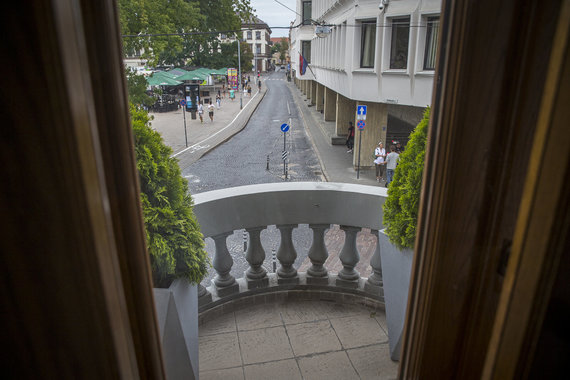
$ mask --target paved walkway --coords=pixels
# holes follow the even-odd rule
[[[210,121],[206,105],[202,123],[196,113],[196,119],[192,119],[189,112],[184,113],[181,107],[178,111],[150,115],[156,117],[151,123],[152,128],[160,132],[165,143],[173,149],[173,156],[178,158],[181,171],[195,162],[208,152],[224,142],[240,131],[246,126],[249,119],[265,95],[265,87],[259,92],[256,88],[251,97],[242,96],[243,109],[240,109],[240,99],[239,94],[232,102],[227,95],[222,101],[220,109],[216,108],[214,112],[214,120]],[[184,116],[186,116],[186,132],[184,126]]]
[[[390,360],[385,316],[384,312],[356,305],[347,305],[318,301],[297,301],[291,302],[259,305],[223,315],[200,326],[200,340],[199,355],[201,380],[228,379],[315,380],[396,379],[398,364]]]

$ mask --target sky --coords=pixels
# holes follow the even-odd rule
[[[294,21],[296,14],[273,0],[250,0],[251,6],[256,10],[255,15],[269,25],[272,30],[271,37],[288,37],[289,29],[276,29],[273,27],[289,27],[291,21]],[[282,3],[294,10],[296,9],[296,0],[278,0]]]

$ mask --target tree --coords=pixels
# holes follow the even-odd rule
[[[285,61],[286,57],[286,54],[289,48],[289,46],[288,42],[286,38],[282,38],[280,43],[278,43],[279,47],[280,56],[279,57],[282,62]]]
[[[164,144],[159,133],[152,129],[149,124],[150,119],[146,111],[137,110],[132,104],[130,109],[135,141],[135,150],[141,190],[141,200],[153,278],[156,287],[166,287],[173,279],[184,278],[193,283],[199,283],[208,272],[209,260],[204,248],[203,237],[192,210],[193,202],[188,190],[187,181],[182,177],[176,158],[171,158],[172,149]]]
[[[423,118],[414,130],[404,152],[400,156],[394,175],[394,180],[390,184],[388,190],[388,197],[383,207],[384,214],[383,221],[387,227],[386,232],[391,242],[399,248],[413,248],[415,241],[419,204],[424,165],[427,135],[430,113],[429,106],[424,113]]]
[[[178,36],[124,37],[124,47],[125,53],[131,53],[143,51],[143,58],[148,58],[150,65],[184,65],[190,61],[196,65],[203,59],[203,55],[218,51],[219,45],[218,36],[220,32],[237,31],[241,29],[242,20],[249,18],[255,10],[251,8],[249,0],[219,0],[214,3],[210,0],[119,0],[120,21],[122,33],[126,35],[188,33],[203,33],[191,35]]]
[[[129,101],[138,108],[142,105],[147,106],[151,106],[155,102],[153,98],[145,93],[148,85],[146,80],[144,76],[137,74],[135,70],[128,68],[127,67],[125,71],[127,82],[127,89],[129,96]]]

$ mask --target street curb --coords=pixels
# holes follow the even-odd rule
[[[253,109],[248,113],[246,113],[240,118],[242,121],[240,125],[240,120],[236,120],[229,124],[235,123],[236,127],[229,131],[229,135],[213,145],[212,145],[205,149],[191,162],[187,162],[183,167],[180,164],[182,159],[178,159],[179,166],[182,171],[199,160],[220,145],[226,142],[233,137],[238,133],[243,130],[248,123],[252,116],[254,114],[265,95],[269,90],[267,87],[262,93],[261,91],[259,99],[258,97],[253,104]]]
[[[317,147],[309,126],[305,117],[305,113],[299,103],[298,98],[297,100],[298,94],[292,93],[295,91],[291,91],[293,99],[300,112],[303,122],[305,126],[305,130],[310,140],[313,147],[314,152],[315,152],[320,164],[322,173],[325,180],[325,182],[329,182],[329,176],[328,174],[319,150]],[[290,89],[293,88],[293,90],[299,90],[292,82],[288,83]],[[322,128],[316,126],[320,129]]]

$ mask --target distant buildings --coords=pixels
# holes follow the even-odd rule
[[[254,71],[260,70],[258,71],[265,72],[271,67],[271,53],[270,40],[271,30],[265,22],[254,16],[252,18],[242,24],[242,39],[249,44],[252,50],[254,57],[252,61]],[[221,37],[222,42],[228,42],[235,41],[235,37],[222,34]]]
[[[317,110],[322,110],[325,120],[336,122],[336,136],[346,136],[349,120],[356,124],[356,105],[367,105],[366,125],[362,133],[362,150],[361,161],[366,165],[372,165],[372,152],[378,141],[389,142],[394,139],[406,142],[410,132],[420,120],[424,108],[430,104],[435,70],[441,0],[323,0],[313,1],[297,0],[298,15],[290,34],[291,44],[291,69],[297,85],[308,97]],[[329,33],[318,37],[314,31],[317,24],[330,26]],[[310,64],[302,74],[301,55]],[[359,159],[355,153],[354,163]]]

